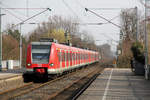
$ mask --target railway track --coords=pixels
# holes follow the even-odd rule
[[[72,74],[74,74],[79,71],[81,71],[79,70],[75,72],[74,72],[61,76],[60,77],[49,81],[45,83],[35,83],[31,82],[19,87],[13,89],[7,90],[3,92],[0,92],[0,96],[1,100],[6,100],[21,96],[22,95],[26,94],[35,90],[46,85],[53,83],[56,81],[63,79],[63,78],[68,76]]]
[[[49,81],[45,83],[35,83],[31,82],[25,85],[14,89],[8,90],[4,92],[1,92],[0,95],[1,100],[25,100],[30,99],[35,100],[39,99],[37,100],[44,100],[42,99],[46,100],[46,99],[48,100],[56,97],[57,96],[59,95],[57,94],[63,93],[63,90],[69,89],[74,83],[78,83],[79,80],[81,80],[86,77],[88,73],[91,73],[92,76],[93,71],[98,69],[94,67],[91,67],[91,64],[89,67],[81,69],[82,70],[78,70],[74,72],[61,76],[55,79]],[[87,79],[89,79],[88,77]]]
[[[68,73],[66,76],[67,77],[64,77],[54,82],[52,82],[49,84],[47,84],[31,92],[27,93],[23,95],[21,95],[11,99],[9,100],[31,100],[29,99],[34,100],[48,100],[52,98],[50,97],[55,97],[55,95],[60,93],[68,87],[69,89],[69,86],[74,85],[72,84],[76,83],[82,78],[86,77],[88,74],[93,72],[94,71],[99,70],[96,68],[100,68],[92,65],[89,66],[89,67],[79,70],[78,70],[77,74],[75,71],[73,75],[71,72],[70,76]],[[63,100],[62,97],[61,100]],[[73,94],[73,91],[72,92]]]
[[[1,92],[0,91],[0,96],[1,100],[6,100],[10,98],[14,95],[18,94],[19,91],[19,93],[22,92],[21,93],[27,88],[31,87],[33,84],[31,81],[30,83],[28,83],[25,85],[12,89]],[[21,89],[22,91],[20,91]]]
[[[67,75],[63,75],[65,76],[62,76],[56,79],[49,81],[45,83],[35,83],[31,82],[19,87],[13,89],[7,90],[3,92],[0,92],[0,100],[7,100],[15,98],[15,97],[23,95],[33,91],[34,90],[46,85],[61,79],[64,77],[68,76]],[[69,74],[73,74],[75,73],[71,73]]]
[[[100,74],[103,70],[103,68],[99,69],[97,69],[93,71],[87,75],[76,80],[67,86],[63,89],[58,92],[55,93],[50,96],[49,96],[47,100],[76,100],[78,97],[79,96],[83,93],[86,88],[95,80],[98,75],[100,75]]]

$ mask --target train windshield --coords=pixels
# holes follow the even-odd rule
[[[51,45],[32,45],[32,63],[41,64],[47,64],[49,61],[50,51]]]

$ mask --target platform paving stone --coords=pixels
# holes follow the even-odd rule
[[[145,80],[144,77],[145,76],[135,76],[134,73],[132,73],[130,69],[126,69],[108,68],[104,70],[102,74],[98,76],[96,80],[89,86],[77,100],[150,100],[150,81]]]

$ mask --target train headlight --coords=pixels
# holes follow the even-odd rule
[[[28,63],[27,66],[30,66],[32,64]]]
[[[52,62],[50,65],[51,67],[55,65],[53,64]]]

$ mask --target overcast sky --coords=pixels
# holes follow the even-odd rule
[[[143,6],[140,4],[139,0],[0,0],[0,7],[5,8],[11,8],[9,7],[16,8],[27,8],[25,7],[34,8],[51,8],[52,10],[51,12],[47,12],[29,21],[30,22],[37,22],[39,23],[47,20],[49,16],[58,15],[62,16],[63,17],[71,17],[75,18],[78,17],[82,24],[83,23],[98,23],[96,22],[102,23],[106,23],[106,21],[101,19],[89,12],[85,12],[84,8],[86,7],[87,8],[134,8],[136,5],[141,11],[143,10]],[[111,39],[115,40],[119,40],[119,28],[111,24],[105,24],[101,25],[85,25],[80,26],[80,31],[85,30],[89,33],[92,34],[95,40],[100,40],[95,43],[99,44],[106,43],[106,42],[110,42]],[[6,14],[6,15],[2,17],[2,30],[4,30],[6,28],[7,24],[12,23],[16,24],[20,22],[21,21],[20,19],[24,20],[25,18],[26,20],[27,16],[31,16],[43,10],[29,10],[27,15],[27,11],[25,10],[11,10],[5,11],[7,10],[2,10],[2,13]],[[102,16],[108,19],[111,19],[119,15],[121,10],[117,9],[119,10],[93,10],[93,11]],[[32,29],[36,27],[36,25],[24,25],[23,24],[22,29],[23,34],[27,34],[27,32],[32,31]],[[118,16],[113,22],[119,25],[120,24],[120,20]],[[113,42],[114,46],[112,46],[113,51],[115,48],[116,43]],[[28,5],[27,3],[28,1]]]

